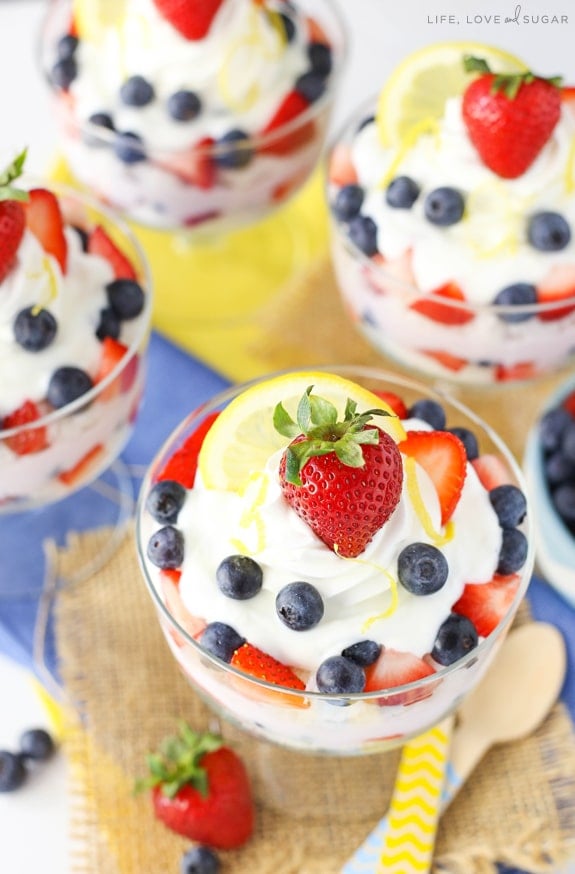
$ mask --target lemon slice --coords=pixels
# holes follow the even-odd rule
[[[105,37],[107,29],[119,27],[124,22],[126,0],[73,0],[73,17],[79,37],[82,39],[97,43],[101,42]]]
[[[401,422],[388,405],[376,395],[359,385],[335,374],[309,371],[301,371],[282,375],[253,385],[232,401],[218,416],[204,440],[198,459],[199,470],[204,483],[209,488],[239,491],[253,473],[263,470],[270,455],[289,444],[289,439],[276,432],[273,423],[273,410],[280,400],[290,415],[295,419],[298,402],[310,384],[314,386],[314,393],[332,402],[343,418],[347,397],[353,399],[358,404],[358,412],[375,408],[383,409],[392,415],[383,417],[374,417],[374,422],[399,442],[404,438],[405,433]]]
[[[400,143],[422,119],[438,119],[442,117],[446,100],[461,93],[476,74],[465,72],[463,64],[464,55],[471,55],[484,58],[494,71],[503,73],[524,71],[528,68],[521,60],[503,50],[477,42],[469,41],[458,41],[433,44],[408,55],[394,70],[379,95],[376,118],[380,140],[385,147]]]

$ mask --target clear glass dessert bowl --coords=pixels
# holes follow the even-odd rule
[[[559,217],[565,238],[547,250],[532,244],[534,228],[544,214],[541,191],[536,196],[523,180],[500,179],[483,168],[480,177],[471,163],[471,145],[459,145],[452,162],[461,161],[459,176],[468,174],[468,188],[454,186],[438,157],[433,184],[416,185],[403,161],[408,150],[387,150],[399,156],[395,168],[374,158],[370,179],[358,180],[357,163],[361,163],[365,174],[370,155],[380,150],[375,115],[377,100],[372,98],[350,119],[336,139],[328,157],[328,199],[331,221],[331,247],[337,283],[348,318],[377,351],[411,372],[461,388],[503,387],[529,383],[573,366],[575,350],[575,246],[567,226],[575,214],[575,197],[561,194],[563,204],[570,204],[568,214]],[[432,214],[437,200],[440,212],[450,195],[459,197],[459,219],[443,224]],[[453,127],[428,135],[441,145],[456,137]],[[549,182],[549,204],[553,203],[555,183]],[[432,171],[435,145],[426,157]],[[559,173],[561,185],[566,184],[563,171]],[[371,217],[377,213],[380,224]]]
[[[521,471],[500,438],[470,410],[447,395],[404,377],[376,369],[351,366],[303,373],[290,372],[227,390],[191,413],[160,449],[143,482],[137,513],[137,546],[144,579],[168,645],[180,669],[198,694],[224,721],[287,750],[349,757],[392,750],[452,712],[486,672],[512,622],[532,573],[533,555],[530,515],[520,511],[511,535],[495,513],[491,490],[526,495]],[[343,406],[348,386],[361,411],[375,403],[392,414],[375,422],[390,434],[402,457],[401,495],[394,511],[361,554],[347,557],[312,532],[275,487],[279,458],[290,440],[274,434],[271,418],[276,400],[294,415],[297,397],[309,382],[321,396]],[[429,465],[410,441],[412,432],[429,447],[440,441],[449,454],[455,448],[464,482],[453,515],[443,523],[443,486],[437,480],[429,493]],[[412,540],[446,556],[450,571],[440,588],[421,596],[407,590],[399,555]],[[234,552],[260,565],[264,579],[248,592],[231,594],[215,570],[226,563]],[[322,604],[320,620],[290,620],[285,598],[292,596],[291,582],[316,591],[311,601]],[[236,653],[245,646],[263,652],[266,666],[252,670]],[[351,685],[331,687],[325,676],[334,668],[352,673]],[[503,556],[513,540],[522,555],[507,563]],[[250,472],[240,487],[232,471]],[[431,466],[442,468],[440,448]],[[447,425],[433,416],[440,410],[447,416]],[[478,616],[491,613],[487,626]]]
[[[61,185],[23,180],[32,200],[56,196],[56,201],[48,201],[46,225],[28,227],[18,251],[18,260],[4,280],[2,375],[0,379],[0,539],[1,547],[0,596],[33,594],[44,586],[42,550],[47,539],[62,546],[70,533],[106,527],[109,537],[62,576],[58,583],[78,581],[109,558],[126,529],[124,524],[134,510],[132,477],[119,457],[132,432],[143,392],[152,303],[151,283],[147,263],[139,244],[125,224],[97,202]]]

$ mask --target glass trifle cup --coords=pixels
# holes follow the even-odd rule
[[[170,650],[189,684],[224,721],[258,739],[273,764],[273,749],[337,759],[392,751],[451,713],[484,675],[505,636],[528,585],[533,563],[532,539],[521,472],[499,437],[468,408],[421,383],[377,369],[348,366],[329,370],[286,372],[227,390],[191,413],[168,439],[150,466],[142,487],[137,514],[137,544],[144,579]],[[342,417],[348,397],[359,413],[376,410],[366,429],[376,426],[387,472],[375,485],[368,470],[354,469],[362,484],[345,482],[328,515],[345,521],[336,534],[317,533],[288,499],[280,461],[291,439],[276,432],[272,419],[278,402],[294,420],[301,394],[301,414],[317,409],[315,397],[333,403]],[[350,545],[376,505],[387,517],[362,551]],[[410,555],[427,567],[419,586],[406,568]],[[281,796],[277,772],[264,781],[268,798]],[[509,498],[516,510],[509,517],[496,508],[500,499],[510,510]],[[331,499],[319,484],[322,497],[314,503],[328,508]],[[301,470],[302,483],[314,482],[316,474],[306,474],[307,461]],[[289,767],[280,779],[289,781]]]
[[[13,264],[2,280],[2,373],[0,377],[0,538],[0,597],[36,594],[44,585],[42,550],[47,539],[61,547],[70,533],[106,528],[109,536],[93,550],[86,546],[81,560],[58,576],[58,585],[78,581],[103,564],[123,537],[135,503],[131,476],[119,457],[134,428],[143,391],[152,304],[152,295],[147,263],[135,238],[123,222],[96,202],[64,186],[24,179],[22,187],[27,192],[25,225]]]

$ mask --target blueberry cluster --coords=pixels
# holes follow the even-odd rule
[[[117,130],[112,111],[103,110],[93,113],[88,120],[91,130],[85,133],[85,142],[93,147],[111,144],[117,158],[125,164],[134,164],[147,160],[146,145],[141,135],[133,131]],[[308,68],[294,80],[294,89],[310,104],[318,100],[325,92],[327,81],[332,71],[332,52],[330,46],[322,42],[312,41],[307,45]],[[235,126],[213,142],[213,161],[216,166],[226,169],[237,169],[247,166],[253,159],[255,152],[249,133]],[[50,72],[51,83],[58,89],[68,90],[78,75],[77,53],[80,42],[77,37],[65,35],[58,42],[56,50],[56,60]],[[170,94],[165,101],[165,113],[172,121],[183,124],[192,122],[200,116],[204,108],[204,101],[201,94],[189,89],[180,89]],[[153,83],[140,74],[134,74],[125,79],[119,90],[118,98],[121,105],[135,109],[143,109],[160,100],[155,90]],[[278,15],[287,44],[292,42],[296,35],[296,24],[286,3],[284,9]]]
[[[32,764],[47,761],[53,754],[55,750],[55,744],[50,734],[45,729],[36,728],[27,730],[21,734],[17,751],[0,750],[0,791],[5,793],[14,791],[20,788],[26,781]]]
[[[107,306],[101,310],[99,323],[94,332],[101,342],[107,335],[116,339],[120,336],[122,322],[136,317],[142,312],[144,305],[144,294],[140,285],[132,279],[116,279],[106,285],[105,289],[108,302]],[[24,308],[17,313],[12,326],[13,336],[16,344],[29,353],[36,354],[41,352],[52,344],[58,334],[58,321],[48,308],[37,305]],[[74,401],[93,388],[94,383],[90,375],[84,369],[71,365],[58,367],[51,375],[48,386],[46,398],[48,402],[54,409],[58,409]]]
[[[548,490],[555,510],[570,533],[575,536],[575,411],[575,401],[571,406],[566,402],[556,406],[545,413],[539,422],[539,437],[543,459],[543,471]],[[567,400],[575,398],[572,393]]]

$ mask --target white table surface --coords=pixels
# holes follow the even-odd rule
[[[575,8],[570,0],[536,0],[520,9],[521,16],[562,16],[568,20],[559,24],[538,22],[504,22],[515,16],[519,5],[509,0],[486,5],[482,0],[453,0],[432,4],[417,0],[339,0],[351,33],[350,54],[333,126],[338,127],[357,100],[376,92],[390,68],[410,50],[435,41],[472,39],[498,45],[523,56],[538,73],[549,75],[560,73],[569,81],[575,83]],[[47,89],[36,65],[36,40],[47,0],[0,0],[0,117],[2,121],[0,157],[11,157],[24,146],[29,146],[28,170],[40,174],[46,170],[57,146],[57,134],[49,105]],[[22,792],[0,797],[0,869],[10,874],[67,874],[67,779],[65,759],[61,754],[37,773]],[[46,724],[46,717],[26,675],[0,656],[0,747],[13,747],[20,731],[34,724]],[[499,14],[499,22],[487,17]]]

